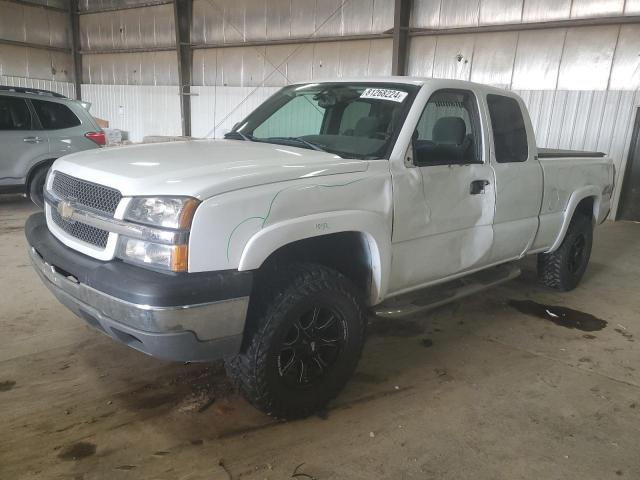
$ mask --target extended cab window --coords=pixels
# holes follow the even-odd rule
[[[469,91],[448,89],[437,91],[431,96],[424,109],[413,136],[413,144],[415,161],[419,166],[473,163],[482,163],[481,146],[481,140],[477,102],[473,93]]]
[[[81,123],[77,116],[67,106],[60,103],[52,102],[41,100],[31,100],[33,106],[39,119],[43,129],[52,130],[69,128],[80,125]]]
[[[521,109],[517,101],[513,98],[500,95],[494,95],[492,94],[487,96],[487,100],[492,126],[496,161],[500,163],[523,162],[527,160],[528,156],[528,148],[526,128]]]
[[[5,96],[0,96],[0,130],[27,130],[31,129],[31,115],[27,104],[25,100],[20,98]]]

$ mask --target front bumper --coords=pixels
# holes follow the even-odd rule
[[[241,345],[252,280],[252,273],[235,271],[187,274],[166,274],[129,265],[119,261],[100,262],[68,248],[49,233],[43,213],[37,213],[29,218],[25,227],[32,264],[43,282],[61,303],[89,324],[114,339],[144,353],[167,360],[186,361],[209,361],[237,354]]]

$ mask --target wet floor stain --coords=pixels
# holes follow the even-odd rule
[[[4,381],[0,382],[0,392],[4,392],[13,389],[16,384],[16,382],[12,380],[7,380],[9,381]]]
[[[520,312],[532,316],[551,321],[555,324],[566,328],[579,330],[587,332],[599,331],[603,329],[607,326],[608,322],[590,314],[566,307],[546,305],[541,304],[528,300],[510,300],[508,304]]]
[[[418,323],[413,321],[397,319],[378,318],[372,319],[369,325],[369,334],[378,336],[401,337],[408,337],[420,335],[424,332],[424,327]]]
[[[88,442],[78,442],[67,447],[61,451],[58,455],[59,458],[63,460],[71,460],[76,461],[94,455],[96,451],[96,445]]]
[[[433,342],[432,340],[428,338],[425,338],[421,340],[421,345],[426,348],[433,346]]]
[[[137,467],[134,465],[122,465],[115,467],[116,470],[120,470],[127,471],[135,469]]]

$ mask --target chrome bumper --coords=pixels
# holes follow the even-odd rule
[[[249,297],[234,298],[211,303],[170,307],[158,307],[135,304],[113,297],[81,283],[48,264],[33,247],[28,251],[34,268],[48,289],[69,309],[92,326],[118,341],[150,355],[170,360],[187,361],[208,361],[237,354],[241,345]]]

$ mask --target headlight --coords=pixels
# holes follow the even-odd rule
[[[183,272],[187,270],[188,264],[188,248],[186,244],[176,245],[166,245],[129,238],[122,236],[119,241],[117,256],[122,259],[135,264],[176,272]]]
[[[191,197],[178,197],[174,198],[166,197],[134,197],[130,202],[124,217],[126,220],[149,225],[174,229],[180,229],[185,230],[189,228],[194,214],[197,207],[200,202],[196,199]]]

